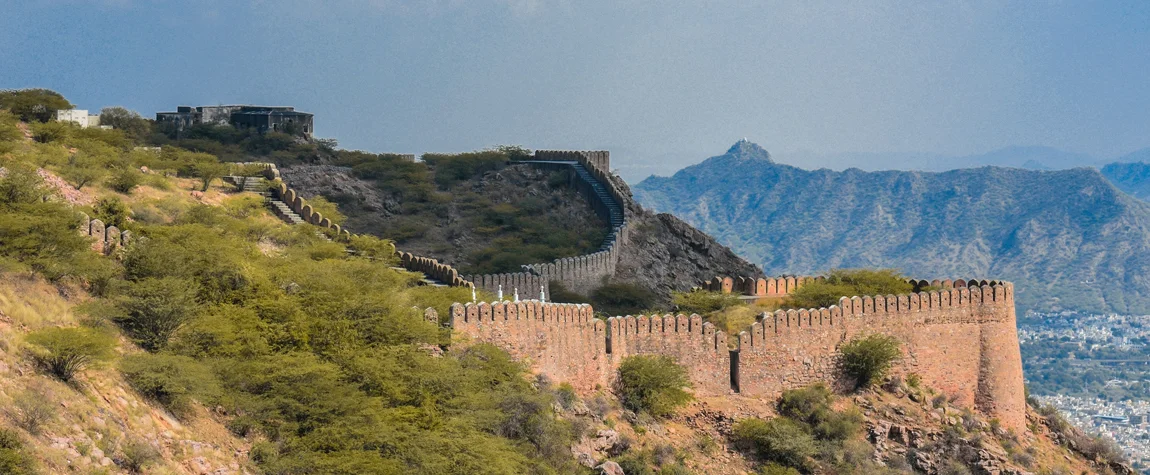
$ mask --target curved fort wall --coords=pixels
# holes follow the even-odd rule
[[[611,178],[609,151],[557,151],[539,150],[527,161],[544,162],[578,162],[587,174],[572,173],[571,185],[586,197],[594,210],[611,228],[599,250],[590,254],[557,259],[547,263],[524,265],[521,273],[460,275],[451,265],[441,263],[434,259],[397,252],[405,269],[425,273],[432,279],[454,286],[471,286],[495,293],[502,291],[506,297],[516,293],[525,298],[538,296],[540,291],[550,297],[550,281],[560,282],[569,290],[585,294],[596,288],[616,272],[619,254],[618,243],[628,236],[628,228],[625,215],[629,196],[621,191]],[[350,233],[317,212],[298,193],[283,182],[277,169],[272,164],[266,164],[265,178],[278,181],[272,191],[275,198],[284,202],[291,211],[299,215],[305,222],[332,230],[338,236],[346,240],[350,238]],[[549,168],[568,169],[570,165],[537,163],[537,165]]]
[[[961,280],[938,282],[943,290],[908,294],[844,298],[829,308],[780,311],[763,315],[748,330],[740,333],[730,350],[727,336],[696,315],[636,316],[615,317],[604,321],[593,319],[590,306],[517,302],[457,304],[452,308],[452,327],[475,341],[493,343],[527,361],[537,371],[586,391],[610,385],[622,357],[649,354],[673,356],[688,370],[698,395],[720,395],[734,392],[759,397],[777,397],[782,391],[820,382],[839,387],[848,386],[839,368],[838,347],[856,337],[871,334],[893,335],[902,342],[903,356],[892,372],[898,375],[919,374],[923,383],[957,399],[958,403],[1000,419],[1005,426],[1020,430],[1025,427],[1025,406],[1012,283]]]
[[[628,237],[629,229],[626,217],[627,204],[630,198],[612,180],[610,170],[610,155],[608,151],[572,151],[538,150],[525,162],[577,162],[587,173],[581,173],[576,169],[571,178],[571,186],[584,195],[597,214],[610,225],[610,230],[599,250],[591,254],[558,259],[548,263],[532,264],[523,266],[528,273],[542,277],[546,281],[560,282],[568,289],[585,295],[601,285],[605,279],[615,274],[619,256],[619,244]],[[534,163],[538,167],[561,170],[570,169],[570,165],[559,163]]]

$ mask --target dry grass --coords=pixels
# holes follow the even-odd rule
[[[56,287],[40,279],[27,276],[26,274],[10,274],[0,274],[0,314],[10,319],[13,324],[34,330],[50,326],[73,324],[77,321],[72,311],[71,304],[62,296]]]
[[[131,437],[158,442],[161,457],[148,466],[146,473],[169,474],[213,473],[217,470],[243,474],[241,467],[247,466],[248,443],[231,435],[217,416],[202,408],[196,408],[196,417],[186,427],[161,408],[150,404],[130,387],[116,368],[107,365],[85,371],[78,386],[65,384],[37,371],[17,343],[29,332],[42,327],[76,324],[76,311],[71,307],[83,298],[66,299],[50,284],[23,274],[0,274],[0,427],[19,430],[26,442],[26,449],[38,462],[43,473],[125,473],[114,465],[101,467],[101,459],[121,452]],[[140,351],[129,343],[122,342],[122,351]],[[52,413],[46,417],[45,410],[50,407]]]

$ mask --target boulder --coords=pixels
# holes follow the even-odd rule
[[[625,475],[625,473],[618,463],[612,461],[608,461],[596,467],[595,467],[598,475]]]

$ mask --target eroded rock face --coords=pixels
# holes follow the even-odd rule
[[[631,219],[632,227],[628,237],[623,241],[617,271],[613,281],[633,283],[652,290],[664,298],[669,298],[671,291],[686,291],[698,286],[718,275],[762,276],[762,271],[756,266],[741,258],[727,247],[720,244],[708,235],[670,214],[654,214],[635,205]]]

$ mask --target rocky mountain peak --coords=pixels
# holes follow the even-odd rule
[[[773,163],[769,152],[758,144],[751,142],[744,137],[729,148],[725,155],[735,158],[750,160],[761,160]]]

